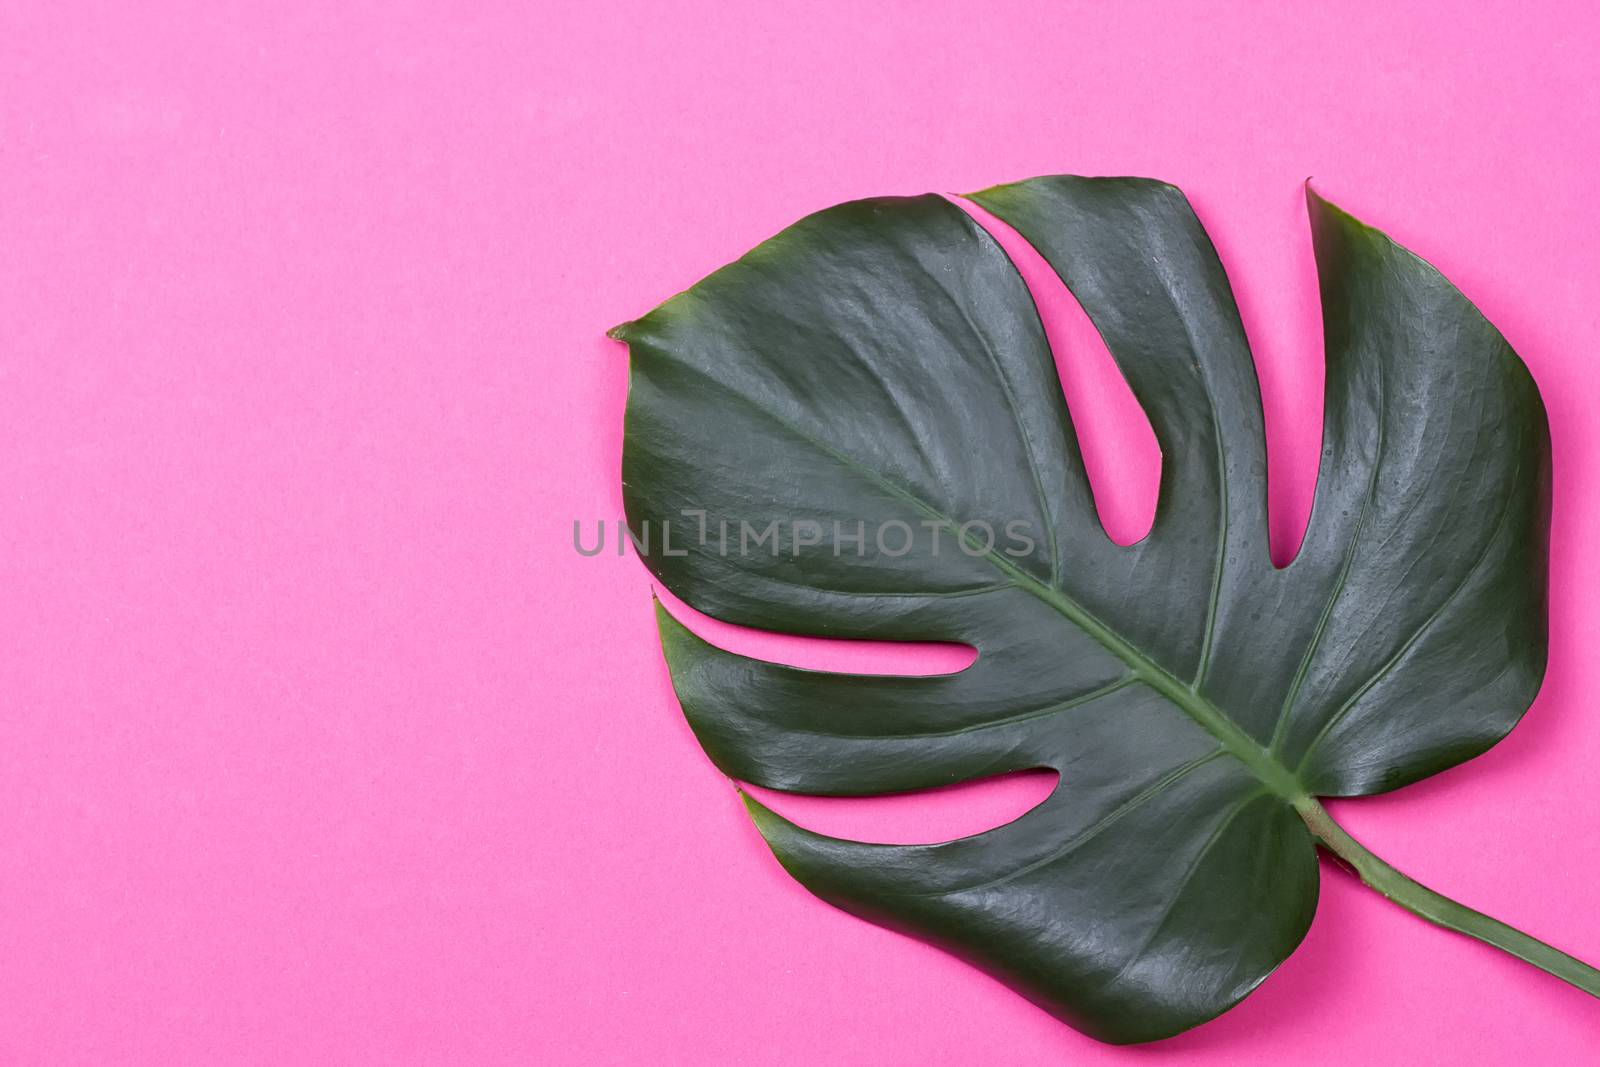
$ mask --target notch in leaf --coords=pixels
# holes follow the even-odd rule
[[[970,668],[946,677],[868,677],[799,670],[714,648],[661,612],[662,642],[683,709],[710,758],[731,777],[782,791],[851,796],[919,789],[1026,768],[1055,768],[1061,783],[1045,803],[1006,826],[942,845],[890,846],[821,837],[747,800],[775,856],[811,892],[847,911],[938,944],[989,971],[1079,1030],[1118,1044],[1165,1038],[1220,1014],[1257,986],[1301,941],[1317,904],[1317,844],[1347,859],[1367,883],[1423,917],[1498,946],[1600,996],[1600,971],[1417,885],[1368,852],[1328,818],[1317,797],[1370,795],[1415,781],[1481,753],[1511,730],[1538,691],[1545,665],[1549,447],[1545,415],[1532,377],[1498,331],[1433,267],[1307,190],[1324,312],[1327,368],[1324,448],[1312,517],[1298,558],[1280,570],[1268,558],[1262,418],[1256,376],[1229,284],[1209,239],[1180,191],[1158,181],[1053,176],[996,187],[971,196],[1033,244],[1083,306],[1149,417],[1164,459],[1153,529],[1134,546],[1115,545],[1101,527],[1039,315],[1013,263],[969,214],[939,196],[858,200],[810,216],[614,334],[632,349],[622,480],[632,527],[779,530],[771,550],[704,536],[645,555],[651,571],[685,602],[720,620],[792,634],[968,643],[979,651]],[[788,536],[802,520],[826,531],[954,529],[958,551]],[[1033,532],[1034,552],[1012,553],[982,535],[1016,522]]]

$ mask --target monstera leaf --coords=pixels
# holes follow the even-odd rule
[[[940,677],[853,676],[779,666],[713,647],[662,612],[663,643],[680,704],[707,753],[728,776],[777,790],[842,796],[914,790],[1029,768],[1054,768],[1061,781],[1046,802],[1009,824],[968,838],[922,847],[869,844],[818,836],[747,800],[758,826],[783,866],[818,897],[872,921],[928,940],[982,967],[1082,1032],[1119,1044],[1167,1037],[1223,1012],[1260,983],[1301,941],[1317,904],[1319,843],[1345,857],[1370,884],[1425,917],[1494,943],[1600,995],[1600,973],[1408,880],[1343,833],[1314,798],[1371,794],[1413,782],[1479,754],[1511,730],[1537,691],[1545,665],[1549,439],[1537,387],[1501,334],[1433,267],[1308,191],[1326,334],[1326,429],[1313,513],[1299,557],[1280,570],[1269,561],[1262,417],[1255,372],[1228,282],[1207,235],[1177,188],[1151,180],[1048,177],[990,189],[971,197],[1030,241],[1081,303],[1148,415],[1163,457],[1159,504],[1148,537],[1125,548],[1103,532],[1040,318],[1019,273],[995,240],[962,209],[940,196],[862,200],[815,213],[614,334],[632,350],[623,473],[628,521],[659,581],[692,606],[721,620],[795,635],[967,643],[978,651],[970,668]]]

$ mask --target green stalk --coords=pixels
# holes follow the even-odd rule
[[[1295,801],[1296,809],[1319,843],[1349,864],[1365,884],[1398,905],[1435,924],[1483,941],[1567,982],[1590,995],[1600,998],[1600,970],[1512,927],[1446,897],[1413,880],[1375,855],[1337,824],[1314,797],[1301,797]]]
[[[991,560],[1014,581],[1049,604],[1125,662],[1133,674],[1185,712],[1255,774],[1266,788],[1293,805],[1319,844],[1351,865],[1364,883],[1398,905],[1435,924],[1485,942],[1563,980],[1594,997],[1600,998],[1600,970],[1500,921],[1458,903],[1413,880],[1379,858],[1339,826],[1315,798],[1305,793],[1296,776],[1278,762],[1274,753],[1260,745],[1199,693],[1198,686],[1180,681],[1061,591],[1038,582],[1010,562],[991,552]]]

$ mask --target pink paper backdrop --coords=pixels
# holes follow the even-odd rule
[[[4,4],[0,34],[0,1062],[44,1064],[285,1062],[1330,1064],[1595,1062],[1600,1005],[1496,952],[1423,925],[1327,866],[1322,907],[1305,945],[1255,996],[1222,1020],[1153,1050],[1113,1050],[1085,1040],[965,965],[816,903],[781,873],[677,713],[654,640],[647,576],[635,560],[575,555],[571,522],[616,517],[625,353],[601,335],[808,211],[857,195],[974,188],[1046,172],[1154,174],[1185,186],[1227,260],[1259,358],[1271,433],[1274,532],[1286,554],[1308,510],[1319,436],[1319,323],[1299,183],[1314,174],[1324,192],[1442,265],[1520,349],[1547,396],[1556,450],[1552,662],[1543,696],[1511,739],[1475,763],[1389,797],[1337,806],[1354,831],[1411,874],[1591,959],[1600,959],[1600,597],[1600,286],[1598,20],[1586,4],[970,4],[423,4]],[[907,841],[990,826],[1028,807],[1042,786],[1027,780],[911,801],[779,804],[820,829]],[[1114,522],[1136,528],[1154,467],[1129,410],[1112,406],[1093,430]],[[706,627],[717,638],[805,663],[938,666],[950,652],[801,647]],[[1069,308],[1050,310],[1057,338],[1079,336]]]

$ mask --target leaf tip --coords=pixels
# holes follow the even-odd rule
[[[978,190],[953,194],[960,199],[977,205],[986,211],[997,214],[996,208],[1003,206],[1008,196],[1012,194],[1017,186],[1025,184],[1025,182],[1011,182],[991,185]]]
[[[1302,183],[1303,191],[1309,210],[1314,213],[1331,211],[1342,215],[1346,214],[1320,193],[1313,185],[1314,176],[1307,176]]]
[[[1303,185],[1309,212],[1314,220],[1319,218],[1338,223],[1356,233],[1364,233],[1378,234],[1379,232],[1324,196],[1312,186],[1313,178],[1307,176]]]
[[[682,627],[666,608],[653,588],[651,592],[651,601],[660,636],[664,644]]]
[[[698,660],[704,658],[707,643],[673,615],[652,589],[652,600],[655,611],[659,641],[676,689],[684,672]]]
[[[780,830],[785,821],[779,816],[740,786],[739,782],[734,782],[734,787],[750,818],[769,846],[777,855],[777,845],[774,840],[774,833]]]

